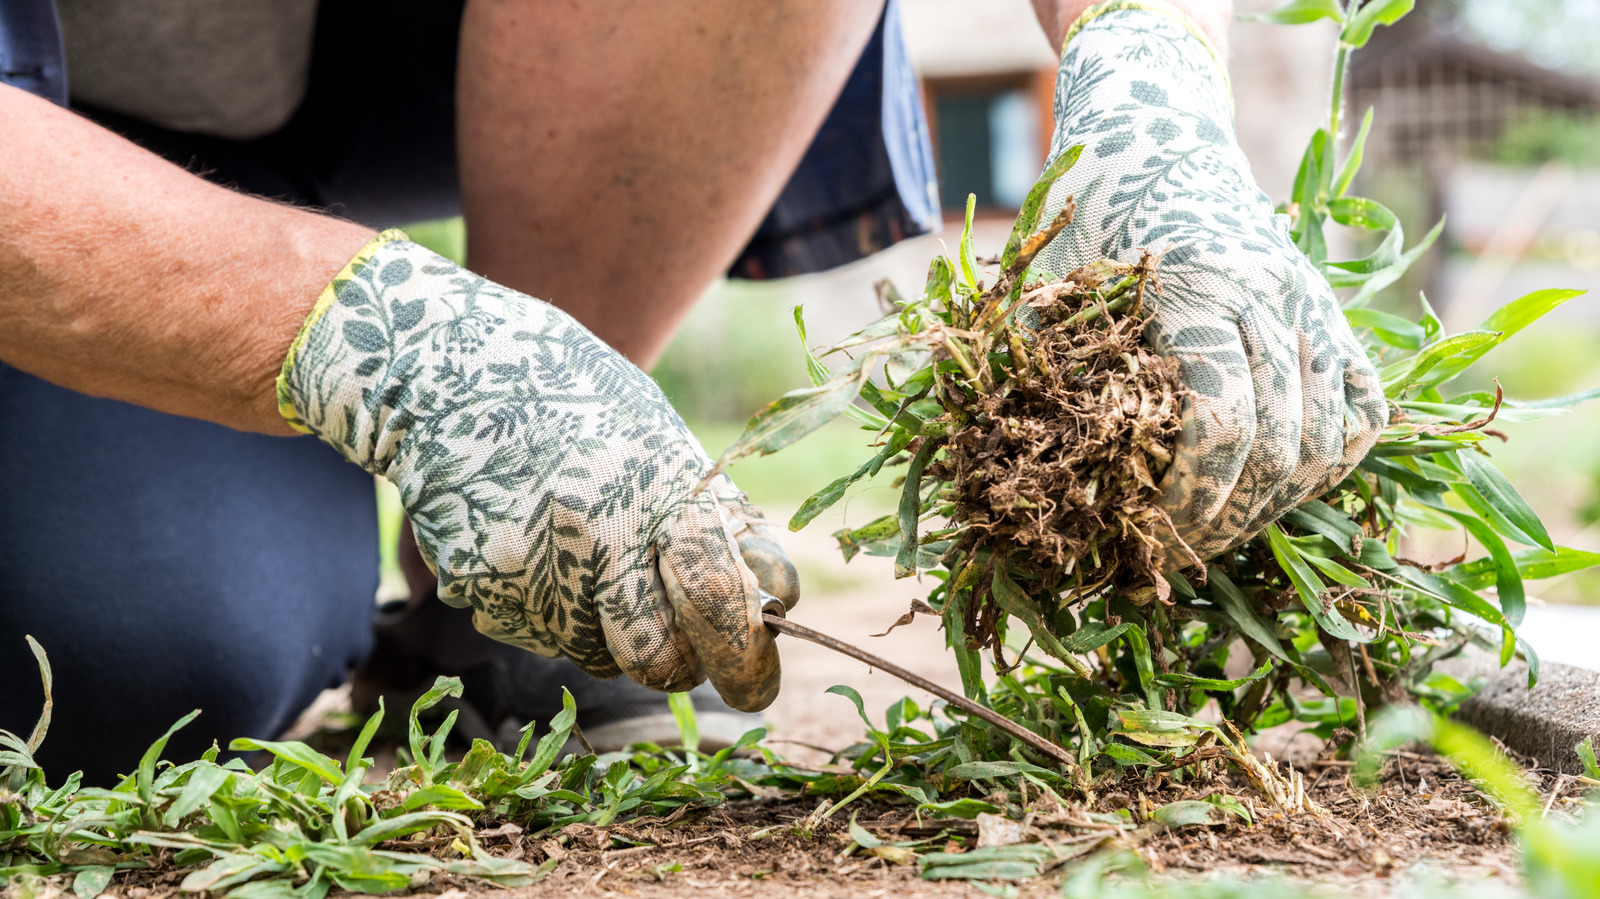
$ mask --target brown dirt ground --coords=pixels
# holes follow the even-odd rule
[[[1326,756],[1321,741],[1283,729],[1257,739],[1256,750],[1289,759],[1303,772],[1310,796],[1332,813],[1328,818],[1268,813],[1237,774],[1224,774],[1206,788],[1178,787],[1142,793],[1138,783],[1098,795],[1099,810],[1129,807],[1142,821],[1141,809],[1222,790],[1238,794],[1255,810],[1255,827],[1239,823],[1165,831],[1147,825],[1124,836],[1154,871],[1184,878],[1286,876],[1332,889],[1337,895],[1388,896],[1410,880],[1420,866],[1449,878],[1514,888],[1518,881],[1516,851],[1504,822],[1490,804],[1435,757],[1424,752],[1399,752],[1389,761],[1379,792],[1364,795],[1350,786],[1348,763]],[[622,896],[685,899],[709,894],[760,897],[982,896],[970,883],[922,881],[915,868],[875,858],[845,857],[847,812],[821,824],[809,839],[783,831],[752,841],[750,833],[803,820],[819,800],[800,798],[777,801],[739,801],[669,819],[639,819],[603,828],[573,824],[557,834],[528,834],[513,826],[489,826],[479,835],[489,851],[534,862],[560,859],[546,878],[533,887],[505,891],[460,878],[439,877],[411,895],[458,899],[486,897]],[[842,747],[861,738],[861,726],[847,700],[822,692],[832,684],[847,683],[859,689],[875,719],[889,703],[908,693],[922,702],[931,698],[887,675],[808,643],[784,641],[786,687],[768,715],[773,747],[798,763],[822,766],[829,756],[815,747]],[[925,618],[875,639],[923,590],[915,582],[890,580],[887,559],[857,558],[845,576],[832,572],[834,589],[794,610],[794,619],[893,659],[925,677],[958,689],[959,680],[932,618]],[[973,845],[978,826],[965,820],[922,827],[908,806],[860,802],[857,821],[885,840],[925,839],[947,830],[944,849]],[[1577,801],[1572,782],[1548,771],[1530,771],[1527,776],[1557,810]],[[174,872],[138,888],[118,883],[110,891],[119,899],[165,899],[179,878]],[[1058,844],[1073,837],[1058,812],[1038,815],[1027,838]],[[1054,876],[1019,884],[1022,896],[1057,896]],[[831,552],[826,542],[801,540],[800,562],[804,572],[811,552]],[[396,848],[425,849],[420,841]]]
[[[1220,781],[1203,790],[1142,795],[1135,786],[1100,796],[1099,808],[1140,807],[1232,788],[1257,810],[1255,826],[1238,823],[1167,831],[1149,825],[1125,833],[1122,843],[1136,848],[1154,872],[1181,877],[1241,877],[1286,876],[1348,896],[1385,896],[1408,883],[1419,865],[1455,880],[1513,886],[1517,883],[1515,852],[1505,823],[1490,805],[1438,759],[1427,753],[1399,752],[1388,763],[1380,790],[1365,795],[1350,788],[1345,763],[1324,759],[1307,766],[1311,797],[1332,812],[1331,818],[1266,814],[1241,786]],[[613,896],[689,899],[703,895],[849,897],[981,895],[969,883],[922,881],[913,865],[896,865],[879,858],[843,855],[850,844],[845,821],[827,819],[808,838],[784,831],[751,840],[756,831],[798,822],[815,809],[815,799],[788,799],[776,801],[739,801],[678,816],[637,819],[605,828],[572,824],[558,833],[529,834],[510,824],[480,830],[480,842],[493,853],[534,862],[559,860],[546,878],[533,887],[504,891],[461,878],[439,877],[411,895],[469,899],[494,894],[508,897]],[[933,839],[932,846],[949,852],[972,846],[980,828],[974,822],[921,822],[906,805],[864,803],[856,810],[858,822],[885,841]],[[1076,834],[1048,812],[1027,830],[1027,838],[1060,847],[1070,844]],[[176,871],[138,888],[116,885],[111,892],[127,899],[166,899],[180,875]],[[1553,805],[1576,799],[1566,780],[1552,774],[1529,772],[1530,781],[1546,789]],[[1054,876],[1021,883],[1022,895],[1055,895]],[[426,839],[392,844],[412,852],[438,848]]]
[[[1472,788],[1431,755],[1406,752],[1391,760],[1382,788],[1370,797],[1351,790],[1343,764],[1326,762],[1311,766],[1312,797],[1332,812],[1332,817],[1258,815],[1255,827],[1233,824],[1168,831],[1143,827],[1124,836],[1127,844],[1136,846],[1153,871],[1178,875],[1258,877],[1274,873],[1341,887],[1360,895],[1384,895],[1409,879],[1410,869],[1420,862],[1456,880],[1490,880],[1509,886],[1517,882],[1515,853],[1504,821]],[[751,832],[803,819],[815,807],[812,800],[737,802],[674,822],[644,820],[602,829],[579,825],[538,840],[519,833],[498,837],[505,852],[531,860],[562,859],[545,881],[522,892],[530,896],[601,894],[678,899],[708,892],[732,895],[856,896],[978,894],[965,883],[921,881],[914,867],[842,855],[851,844],[843,821],[829,820],[808,839],[786,833],[751,841]],[[947,851],[962,843],[970,847],[979,830],[973,822],[921,824],[908,807],[872,803],[859,809],[858,821],[884,840],[924,839],[945,833]],[[1074,831],[1046,825],[1030,827],[1030,837],[1049,844],[1070,840]],[[1112,793],[1102,797],[1101,808],[1143,804],[1144,796]],[[641,847],[611,848],[615,837],[650,843]],[[434,883],[429,890],[472,889],[471,884]],[[1053,890],[1051,877],[1030,884],[1040,892]],[[1147,797],[1156,804],[1181,796],[1170,794]]]
[[[1258,815],[1256,826],[1229,825],[1149,834],[1140,847],[1152,869],[1178,875],[1257,877],[1273,873],[1334,885],[1363,896],[1389,895],[1420,861],[1452,878],[1516,884],[1517,854],[1499,814],[1444,764],[1429,754],[1402,753],[1389,763],[1380,792],[1367,797],[1351,789],[1346,762],[1321,758],[1321,741],[1287,730],[1263,736],[1257,748],[1297,761],[1313,798],[1333,814],[1328,819]],[[574,830],[560,863],[541,884],[514,893],[522,896],[615,895],[682,899],[706,893],[754,896],[982,896],[974,887],[957,881],[925,882],[912,868],[840,855],[850,845],[844,822],[831,819],[808,840],[786,833],[751,842],[747,833],[801,819],[815,809],[816,799],[736,803],[673,823],[635,822],[611,829],[612,834],[654,843],[651,847],[608,849],[589,828]],[[879,654],[943,685],[959,690],[959,680],[934,619],[922,617],[884,637],[876,637],[926,589],[912,581],[892,581],[889,559],[857,558],[841,570],[823,528],[790,536],[801,569],[829,565],[833,578],[857,577],[796,608],[791,618]],[[823,690],[845,682],[859,690],[875,720],[890,703],[908,694],[925,703],[932,697],[855,661],[805,642],[783,641],[786,688],[767,715],[774,747],[796,761],[824,765],[827,755],[808,747],[838,748],[861,739],[861,726],[848,702]],[[861,808],[858,820],[886,840],[931,837],[905,806],[873,804]],[[546,859],[549,841],[518,835],[504,845],[530,859]],[[1024,894],[1055,895],[1054,877],[1024,885]],[[1135,795],[1102,795],[1102,808],[1141,804]],[[475,891],[471,884],[434,882],[427,892]],[[1564,783],[1552,773],[1529,773],[1546,791]],[[940,823],[971,843],[976,825]],[[1154,804],[1203,794],[1148,796]],[[1035,833],[1058,841],[1066,832],[1035,829]]]

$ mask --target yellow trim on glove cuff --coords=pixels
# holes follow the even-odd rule
[[[1160,0],[1108,0],[1084,11],[1068,29],[1062,43],[1062,53],[1065,54],[1066,47],[1081,29],[1095,18],[1108,13],[1127,10],[1143,10],[1163,14],[1174,18],[1204,46],[1220,70],[1231,101],[1232,97],[1231,84],[1226,64],[1214,45],[1195,21],[1175,6]]]
[[[382,232],[372,239],[346,264],[321,293],[290,346],[275,383],[278,409],[280,415],[291,428],[302,433],[311,433],[302,420],[290,397],[288,379],[300,351],[310,332],[337,298],[340,289],[354,277],[365,266],[381,247],[391,242],[408,240],[408,236],[398,229],[390,229]]]

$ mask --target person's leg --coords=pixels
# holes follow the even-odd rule
[[[178,718],[197,707],[205,711],[170,743],[169,758],[193,759],[214,740],[275,737],[322,689],[340,683],[371,645],[369,617],[377,578],[377,543],[372,478],[312,438],[268,438],[73,393],[0,365],[0,617],[0,728],[27,734],[39,712],[43,694],[23,634],[34,635],[48,652],[55,674],[54,717],[39,756],[52,783],[81,768],[90,784],[107,784],[133,769],[146,746]]]
[[[485,276],[560,306],[637,364],[648,370],[691,305],[734,262],[795,169],[875,30],[883,3],[864,0],[673,0],[644,4],[471,1],[463,18],[459,62],[458,151],[471,267]]]

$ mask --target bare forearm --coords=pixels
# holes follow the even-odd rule
[[[1185,14],[1199,26],[1225,60],[1228,50],[1228,27],[1233,15],[1232,0],[1160,0]],[[1083,13],[1104,0],[1033,0],[1035,11],[1043,29],[1054,47],[1059,51],[1067,30]]]
[[[459,146],[472,269],[562,307],[631,359],[648,368],[694,300],[727,268],[780,191],[841,88],[876,23],[882,3],[857,0],[662,0],[652,3],[557,3],[550,0],[471,0],[464,15],[459,70]]]
[[[0,89],[0,361],[74,390],[264,433],[291,433],[277,415],[272,381],[295,333],[322,288],[372,234],[360,226],[230,192],[192,175],[79,117],[13,88]]]

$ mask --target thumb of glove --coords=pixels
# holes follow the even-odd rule
[[[703,671],[723,700],[738,711],[760,711],[771,704],[781,687],[781,667],[773,633],[761,620],[761,581],[741,552],[740,535],[755,551],[756,565],[769,573],[786,569],[792,579],[793,570],[779,549],[774,556],[752,530],[746,517],[706,492],[686,504],[657,544],[656,565],[671,634],[678,651],[691,666]]]

